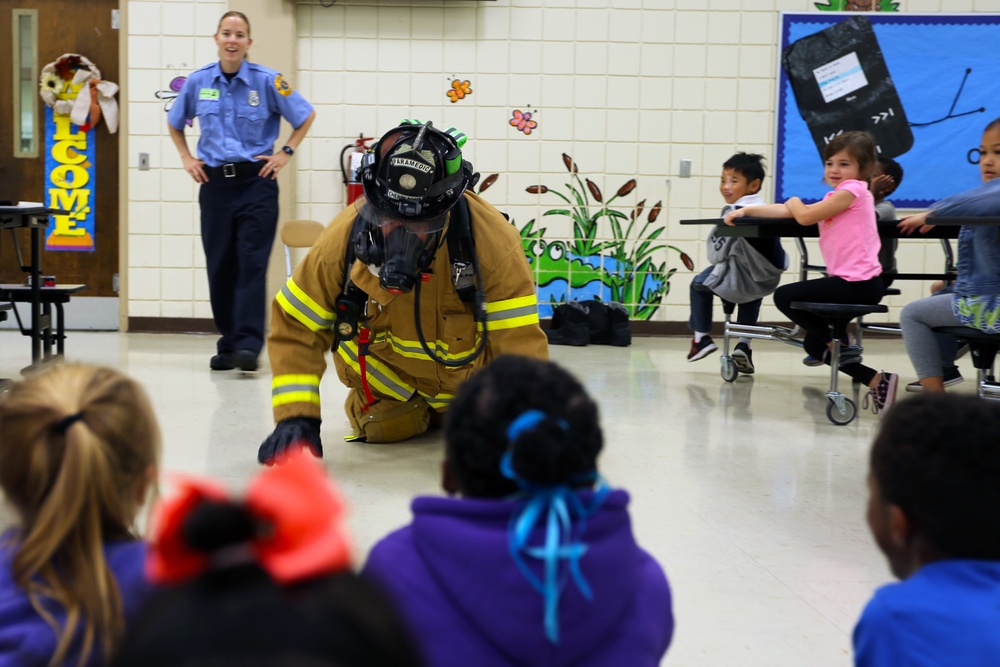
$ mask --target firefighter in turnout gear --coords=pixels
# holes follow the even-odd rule
[[[345,409],[353,431],[347,441],[396,442],[424,433],[446,410],[460,383],[494,358],[505,353],[548,359],[547,339],[539,324],[534,280],[517,231],[499,211],[469,190],[479,178],[460,152],[466,137],[453,128],[443,131],[420,121],[406,121],[383,136],[364,158],[359,173],[366,193],[332,221],[273,301],[268,351],[273,374],[272,400],[276,429],[260,446],[258,461],[267,464],[295,443],[306,443],[318,457],[322,455],[320,381],[326,367],[325,353],[330,349],[339,380],[349,388]]]

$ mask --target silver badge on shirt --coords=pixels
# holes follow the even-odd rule
[[[249,91],[248,101],[249,105],[254,107],[259,106],[260,102],[260,97],[258,91],[254,90]]]

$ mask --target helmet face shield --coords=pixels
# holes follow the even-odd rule
[[[412,234],[427,234],[440,231],[445,227],[448,217],[446,213],[436,217],[420,220],[398,217],[380,210],[370,203],[365,197],[360,197],[355,200],[354,204],[359,216],[374,228],[393,228],[399,226]]]

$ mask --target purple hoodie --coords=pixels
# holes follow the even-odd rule
[[[669,587],[661,567],[635,543],[627,510],[628,493],[612,490],[597,513],[588,519],[581,541],[589,547],[579,566],[593,593],[593,600],[585,599],[570,578],[563,586],[559,604],[559,643],[554,645],[545,637],[543,598],[518,568],[509,551],[508,530],[511,514],[520,505],[512,501],[419,497],[412,502],[413,523],[387,536],[372,549],[363,572],[379,581],[395,601],[422,648],[428,667],[525,667],[530,665],[608,667],[656,667],[667,650],[674,628]],[[539,543],[542,529],[537,529],[531,543]],[[588,504],[592,493],[580,494]],[[537,561],[531,567],[538,574]]]
[[[11,547],[12,532],[0,537],[0,667],[45,667],[51,659],[57,644],[56,634],[44,619],[33,608],[25,591],[12,579],[12,562],[15,552]],[[140,541],[124,541],[106,545],[104,551],[109,566],[117,582],[122,598],[126,623],[134,618],[150,589],[143,576],[143,565],[148,545]],[[70,651],[64,664],[73,667],[79,663],[79,642]],[[88,667],[105,664],[99,646],[84,665]],[[46,605],[59,622],[64,622],[65,615],[57,605]]]

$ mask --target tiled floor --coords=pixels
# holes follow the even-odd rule
[[[552,357],[580,376],[600,402],[607,444],[600,468],[613,485],[629,489],[637,539],[663,563],[675,592],[676,636],[664,664],[675,666],[821,667],[851,664],[850,632],[872,589],[891,578],[864,525],[866,453],[879,419],[865,411],[850,426],[833,426],[825,417],[827,375],[823,369],[802,367],[799,349],[763,340],[754,345],[758,374],[728,385],[719,378],[718,353],[696,363],[686,363],[687,339],[640,338],[630,347],[552,348]],[[239,487],[256,471],[256,446],[271,429],[268,366],[254,375],[207,370],[215,339],[205,336],[71,332],[67,343],[68,359],[117,366],[142,382],[152,396],[164,436],[163,471],[207,473]],[[438,434],[398,445],[345,444],[340,438],[348,429],[340,408],[345,392],[331,371],[323,381],[325,461],[349,501],[359,563],[376,539],[407,520],[411,496],[437,493],[441,442]],[[866,363],[902,373],[902,384],[915,378],[899,340],[867,340]],[[16,375],[28,355],[28,341],[13,332],[0,332],[0,376]],[[972,391],[969,381],[957,389]]]

